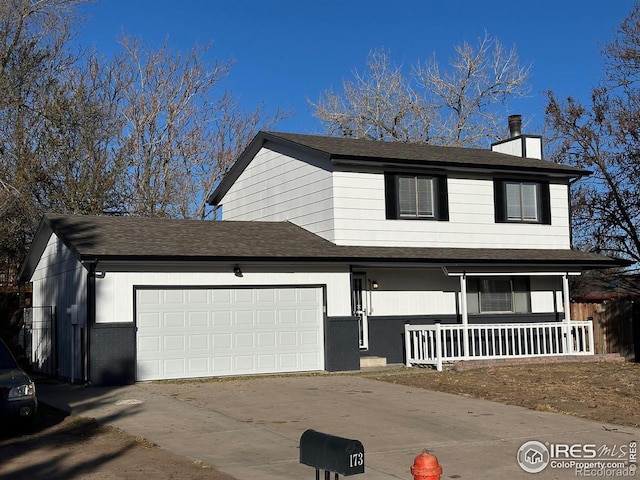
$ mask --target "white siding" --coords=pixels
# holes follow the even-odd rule
[[[519,157],[525,156],[528,158],[542,159],[542,143],[541,138],[536,137],[524,136],[524,147],[527,152],[523,152],[523,137],[517,137],[510,141],[503,142],[492,146],[492,151],[493,151]]]
[[[222,216],[224,220],[290,221],[339,245],[424,247],[569,249],[568,187],[564,184],[550,184],[551,225],[504,223],[495,223],[493,181],[490,177],[448,176],[449,221],[411,220],[386,220],[385,208],[384,175],[380,172],[372,173],[345,171],[333,171],[328,161],[322,158],[311,158],[304,162],[293,157],[300,152],[280,147],[278,151],[268,149],[269,143],[258,153],[222,199]],[[535,153],[537,138],[526,138],[528,147]],[[504,149],[522,146],[521,140],[500,145]]]
[[[378,289],[369,291],[369,315],[376,316],[421,315],[452,315],[456,314],[457,291],[459,291],[459,279],[445,276],[441,269],[407,269],[403,270],[385,269],[368,269],[366,273],[369,280],[375,281],[380,285]]]
[[[78,318],[79,324],[86,325],[86,301],[87,271],[72,253],[55,234],[52,234],[46,248],[35,269],[32,277],[33,287],[32,307],[53,307],[56,315],[57,329],[58,368],[60,376],[79,379],[81,372],[81,348],[80,327],[70,325],[70,317],[67,313],[67,308],[74,304],[78,306]],[[72,372],[72,351],[75,351],[74,372]]]
[[[491,147],[492,151],[506,154],[519,157],[523,157],[522,146],[522,142],[520,137],[509,141],[502,142]]]
[[[548,313],[557,311],[564,312],[564,305],[562,299],[562,290],[561,279],[557,277],[552,277],[534,276],[530,278],[531,298],[531,303],[532,313]]]
[[[134,316],[133,296],[134,286],[205,286],[260,286],[327,285],[327,316],[348,316],[352,315],[350,293],[350,275],[346,268],[342,271],[316,271],[299,267],[297,273],[287,272],[282,268],[274,268],[270,271],[243,266],[243,277],[237,277],[227,270],[212,272],[107,272],[105,278],[96,278],[96,319],[97,323],[133,322]],[[452,315],[460,311],[456,306],[460,289],[459,278],[446,276],[441,269],[373,269],[366,269],[367,278],[380,284],[378,290],[368,290],[369,315],[377,316],[398,315]],[[562,308],[560,280],[555,277],[531,276],[531,300],[533,313],[551,313]]]
[[[332,182],[328,162],[318,159],[309,163],[298,160],[284,150],[277,152],[266,148],[262,148],[222,199],[222,220],[283,221],[290,221],[332,241],[333,224],[332,219]]]
[[[569,248],[568,194],[566,185],[550,184],[552,225],[529,224],[495,223],[493,183],[492,179],[448,177],[449,221],[409,220],[387,220],[385,211],[384,174],[378,173],[334,172],[334,201],[335,223],[334,243],[341,245],[480,248],[541,248],[564,249]]]
[[[542,143],[540,138],[532,137],[525,137],[526,147],[526,157],[531,158],[542,159]]]
[[[134,317],[133,296],[133,286],[143,286],[246,286],[270,285],[275,286],[310,285],[327,285],[327,316],[351,316],[350,293],[350,279],[347,267],[340,267],[341,271],[326,269],[311,269],[297,266],[294,273],[293,268],[275,267],[269,270],[242,266],[243,277],[236,277],[230,268],[216,271],[200,272],[157,271],[153,272],[124,272],[108,271],[104,278],[96,278],[96,323],[133,322]]]
[[[460,312],[460,306],[456,307],[456,302],[460,302],[460,277],[448,277],[439,269],[367,269],[365,273],[369,282],[378,282],[379,288],[375,290],[371,289],[368,282],[367,298],[370,316],[425,315],[454,315]],[[563,304],[561,298],[561,282],[558,277],[536,276],[530,276],[531,296],[531,313],[551,313],[563,311]]]

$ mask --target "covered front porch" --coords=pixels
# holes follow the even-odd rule
[[[467,291],[469,279],[478,276],[486,277],[492,274],[485,272],[472,273],[447,271],[447,275],[459,277],[460,287],[460,310],[461,324],[442,324],[438,322],[432,325],[406,324],[404,329],[405,351],[405,366],[432,365],[440,372],[445,364],[460,361],[560,356],[567,355],[595,355],[593,323],[589,321],[575,321],[571,319],[569,300],[569,277],[571,273],[560,273],[542,272],[538,275],[561,277],[562,283],[562,298],[564,317],[561,321],[552,322],[518,323],[503,323],[495,315],[493,324],[490,316],[482,324],[470,324]],[[510,276],[524,274],[509,272]],[[527,276],[537,275],[532,272],[527,272]],[[505,272],[493,274],[503,276]]]

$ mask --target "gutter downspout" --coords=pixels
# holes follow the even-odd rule
[[[573,184],[577,183],[582,177],[578,177],[571,180],[569,180],[567,187],[568,200],[568,204],[567,206],[568,210],[569,232],[569,248],[573,249],[573,231],[572,227],[573,223],[573,218],[571,201],[572,195],[572,188]]]
[[[97,260],[94,259],[87,262],[88,270],[87,279],[86,318],[86,322],[83,341],[85,346],[84,365],[84,383],[89,384],[90,351],[89,330],[95,323],[95,275],[97,264]]]

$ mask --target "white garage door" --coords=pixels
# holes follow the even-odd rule
[[[248,374],[324,370],[323,298],[322,289],[314,287],[272,287],[274,288],[176,289],[136,289],[137,345],[137,381],[150,380]]]

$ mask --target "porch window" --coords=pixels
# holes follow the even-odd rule
[[[385,187],[386,219],[405,219],[433,220],[448,221],[447,180],[446,176],[391,173],[385,173]]]
[[[467,281],[467,306],[469,314],[497,314],[520,313],[531,313],[530,289],[528,277],[469,277]]]
[[[496,222],[507,222],[536,223],[551,224],[550,211],[549,184],[545,182],[510,180],[512,179],[504,179],[502,180],[494,180],[494,191],[495,213]]]
[[[479,279],[479,309],[480,313],[509,312],[513,312],[513,285],[510,279],[497,278]]]

